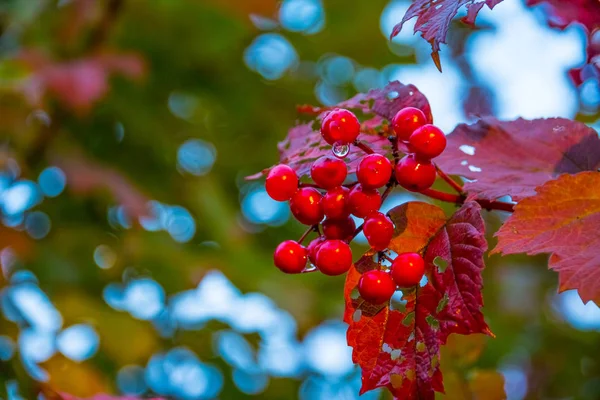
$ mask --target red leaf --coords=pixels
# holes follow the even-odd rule
[[[468,10],[467,16],[462,20],[467,23],[473,24],[477,14],[485,3],[491,9],[503,0],[415,0],[408,9],[402,20],[394,27],[389,39],[391,39],[400,33],[404,23],[412,18],[417,17],[414,29],[414,32],[421,32],[423,38],[431,44],[433,52],[432,57],[438,68],[441,72],[441,66],[438,53],[440,49],[440,43],[446,43],[446,36],[451,22],[461,7],[467,6]]]
[[[448,137],[448,145],[444,153],[436,159],[437,164],[447,173],[460,175],[474,181],[466,183],[464,187],[471,198],[494,199],[507,195],[516,201],[534,195],[536,187],[564,173],[572,173],[597,170],[600,166],[600,139],[595,131],[582,123],[559,118],[530,120],[519,119],[511,122],[502,122],[492,118],[485,118],[472,125],[460,124]]]
[[[591,300],[600,306],[600,229],[600,172],[583,172],[575,175],[564,175],[537,188],[537,194],[518,203],[513,214],[496,234],[499,240],[498,245],[493,251],[505,254],[526,253],[531,255],[543,253],[552,253],[548,267],[559,272],[559,291],[577,289],[584,303]]]
[[[553,27],[563,29],[573,22],[578,22],[584,25],[590,33],[600,26],[600,2],[597,0],[526,0],[527,6],[533,6],[539,4],[548,5],[545,9],[548,20],[548,24]]]
[[[145,73],[145,63],[139,55],[131,53],[101,53],[75,60],[63,62],[55,62],[48,59],[43,55],[34,51],[28,51],[21,54],[19,58],[33,69],[33,74],[26,89],[26,93],[32,103],[37,105],[47,93],[57,99],[66,107],[78,113],[83,114],[87,113],[97,101],[103,98],[109,91],[108,79],[110,74],[119,73],[130,78],[139,78]]]
[[[350,99],[339,104],[337,106],[354,110],[374,116],[362,123],[363,133],[359,136],[360,140],[370,145],[378,154],[391,154],[391,146],[386,136],[376,134],[373,130],[384,131],[384,119],[391,120],[397,111],[408,106],[420,108],[426,115],[431,116],[430,106],[425,96],[413,85],[404,85],[396,81],[389,84],[384,88],[372,90],[365,94],[359,94]],[[316,118],[313,122],[298,125],[290,129],[287,138],[278,144],[280,155],[280,162],[288,165],[294,169],[299,176],[309,174],[312,161],[326,154],[331,154],[331,146],[322,139],[319,131],[320,119]],[[360,160],[364,156],[364,152],[352,145],[349,153],[345,160],[348,165],[349,173],[354,173]],[[266,169],[249,177],[245,179],[257,179],[267,174],[270,169]]]
[[[117,171],[112,169],[82,158],[65,158],[55,159],[55,164],[63,170],[66,176],[68,187],[75,192],[81,194],[87,194],[101,190],[105,190],[110,192],[117,202],[123,206],[128,216],[137,217],[147,215],[148,210],[147,205],[148,198],[144,195],[130,182]]]
[[[105,394],[98,394],[92,397],[86,398],[82,398],[74,396],[70,394],[64,393],[60,393],[60,400],[142,400],[142,398],[131,396],[113,396]],[[152,398],[144,398],[144,400],[165,400],[162,398],[154,397]]]
[[[353,361],[361,366],[363,375],[362,393],[384,385],[399,399],[435,399],[434,391],[443,392],[442,376],[439,367],[439,348],[451,333],[491,333],[484,321],[480,309],[483,304],[481,296],[483,263],[482,256],[487,246],[483,236],[483,225],[478,204],[469,203],[462,208],[448,221],[440,208],[426,203],[412,202],[394,208],[389,214],[396,226],[395,236],[390,247],[394,252],[425,251],[426,271],[429,281],[425,286],[403,291],[403,304],[397,305],[394,301],[390,304],[376,306],[368,303],[358,296],[355,289],[362,273],[380,267],[373,259],[374,253],[369,251],[352,267],[347,276],[345,287],[345,320],[349,325],[347,336],[348,344],[353,347]],[[436,257],[446,258],[448,264],[444,272],[440,272],[434,264]]]

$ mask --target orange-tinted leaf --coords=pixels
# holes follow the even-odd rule
[[[416,0],[411,5],[401,21],[393,29],[390,38],[392,38],[399,34],[405,22],[417,16],[414,32],[421,32],[423,38],[431,44],[433,50],[432,55],[437,67],[441,70],[441,66],[439,60],[440,43],[446,43],[446,36],[451,22],[458,12],[461,7],[466,6],[468,10],[467,16],[462,20],[467,23],[473,24],[478,13],[485,3],[491,9],[503,0]]]
[[[444,153],[435,161],[447,173],[463,176],[473,181],[465,183],[464,188],[472,198],[494,199],[507,195],[511,196],[515,201],[534,195],[536,187],[564,173],[575,173],[583,171],[596,171],[600,166],[600,139],[596,131],[582,123],[561,118],[529,120],[520,119],[510,122],[502,122],[492,118],[486,118],[472,125],[460,124],[448,137],[448,145]]]
[[[518,203],[513,214],[496,234],[499,240],[498,244],[494,251],[505,254],[526,253],[532,255],[542,253],[551,253],[549,267],[559,272],[559,291],[577,289],[584,303],[591,300],[600,305],[600,221],[600,172],[583,172],[575,175],[564,175],[537,188],[537,194]]]
[[[505,400],[507,397],[504,388],[505,381],[503,375],[496,371],[492,370],[474,370],[471,374],[468,384],[473,400]]]
[[[345,287],[345,320],[349,325],[347,336],[348,344],[353,347],[353,361],[361,366],[363,375],[362,392],[385,386],[399,399],[434,399],[434,391],[443,392],[442,376],[439,367],[440,347],[451,333],[467,333],[489,332],[480,310],[482,305],[481,286],[482,255],[487,246],[483,238],[483,226],[478,205],[470,203],[463,207],[448,221],[440,208],[426,203],[410,202],[395,208],[388,213],[396,226],[395,236],[390,247],[395,252],[425,252],[427,283],[423,286],[404,290],[401,303],[394,300],[389,304],[375,306],[362,299],[355,290],[362,273],[380,267],[373,257],[377,254],[369,251],[352,267],[347,276]],[[445,257],[448,264],[443,272],[438,271],[435,265],[437,257]]]
[[[365,94],[359,94],[348,100],[340,103],[336,106],[353,110],[371,116],[362,124],[366,131],[359,136],[360,141],[366,142],[375,152],[382,154],[391,154],[391,147],[383,128],[384,120],[391,120],[397,111],[408,106],[419,108],[427,115],[431,116],[430,106],[424,95],[413,85],[404,85],[396,81],[389,84],[384,88],[372,90]],[[312,162],[321,156],[331,154],[331,146],[322,139],[319,129],[321,115],[313,121],[290,128],[286,139],[278,144],[278,149],[280,153],[280,163],[287,164],[295,170],[300,177],[309,173]],[[351,146],[348,156],[344,159],[348,165],[349,174],[355,172],[357,166],[364,153],[361,149]],[[248,177],[246,179],[257,179],[267,174],[270,169],[267,169]],[[381,132],[381,136],[374,132],[375,131]]]

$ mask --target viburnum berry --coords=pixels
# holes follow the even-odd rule
[[[333,276],[342,274],[348,271],[352,264],[352,253],[348,244],[341,240],[326,240],[319,248],[317,255],[317,267],[325,275]]]
[[[349,196],[350,190],[344,186],[339,186],[328,191],[324,196],[322,200],[322,205],[325,216],[332,219],[342,219],[347,217],[350,215],[349,202]]]
[[[348,144],[354,142],[360,131],[360,123],[355,115],[351,111],[344,109],[335,109],[326,115],[322,122],[321,129],[321,134],[325,141],[330,144],[333,145],[337,143],[342,144]]]
[[[392,126],[398,140],[404,141],[408,141],[412,133],[418,128],[428,123],[426,116],[420,109],[412,107],[406,107],[397,112],[392,120]]]
[[[343,219],[326,219],[322,224],[323,232],[324,236],[328,239],[338,239],[346,241],[350,241],[353,237],[356,229],[356,225],[352,217],[349,216]]]
[[[313,163],[310,173],[313,180],[318,186],[324,189],[330,189],[341,185],[344,181],[347,175],[347,167],[345,162],[339,158],[328,156],[322,156]]]
[[[309,187],[304,188],[300,188],[292,197],[290,201],[290,209],[295,218],[300,222],[307,225],[313,225],[318,223],[323,219],[324,215],[321,202],[322,200],[322,195],[317,189]]]
[[[348,199],[349,208],[352,214],[359,218],[364,218],[369,214],[379,209],[382,202],[381,196],[377,190],[364,188],[361,184],[357,184],[350,191]]]
[[[388,247],[393,236],[394,230],[394,226],[391,220],[387,216],[380,212],[375,212],[368,215],[364,222],[363,231],[369,244],[374,250],[381,251]]]
[[[381,188],[388,183],[392,174],[393,170],[391,162],[384,156],[380,154],[375,153],[364,156],[358,166],[356,172],[358,181],[364,188],[373,189]]]
[[[446,136],[440,129],[433,125],[427,124],[415,130],[409,140],[409,147],[411,151],[415,153],[418,158],[423,159],[431,159],[441,155],[446,146]]]
[[[325,241],[325,237],[321,236],[319,236],[319,237],[311,241],[307,247],[306,246],[308,258],[313,265],[316,265],[316,256],[318,251],[320,247]]]
[[[396,289],[396,285],[388,273],[378,270],[372,270],[364,273],[361,277],[358,284],[358,290],[361,297],[370,303],[377,304],[381,304],[390,300]]]
[[[420,160],[413,154],[409,154],[399,161],[395,168],[395,176],[398,183],[407,190],[418,192],[426,189],[432,186],[436,178],[436,170],[434,165],[428,160]]]
[[[417,253],[413,253],[412,252],[399,254],[392,263],[391,270],[391,275],[396,284],[400,287],[408,287],[417,285],[423,277],[425,268],[425,264],[423,258]]]
[[[287,240],[278,245],[274,253],[274,264],[282,271],[286,273],[299,273],[304,270],[307,260],[307,249],[295,241],[291,240]]]
[[[290,199],[298,189],[298,177],[295,171],[291,167],[281,164],[272,168],[269,172],[267,176],[265,185],[267,193],[271,198],[277,201],[286,201]]]

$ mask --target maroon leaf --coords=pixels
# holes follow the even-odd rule
[[[464,189],[469,193],[470,198],[494,199],[507,195],[511,196],[515,201],[534,195],[536,187],[564,173],[575,173],[583,171],[596,171],[600,166],[600,139],[595,131],[582,123],[559,118],[530,120],[519,119],[511,122],[504,122],[491,118],[486,118],[472,125],[460,124],[448,137],[448,145],[444,153],[436,159],[437,164],[447,173],[460,175],[474,181],[465,183]]]
[[[473,24],[478,13],[485,3],[491,9],[503,0],[415,0],[409,8],[400,23],[395,26],[391,34],[390,39],[399,34],[405,22],[417,16],[414,32],[421,32],[423,38],[431,44],[432,48],[432,57],[437,67],[441,72],[441,66],[439,57],[440,43],[446,43],[446,36],[451,22],[458,12],[461,7],[467,6],[468,12],[463,21],[467,23]]]
[[[505,254],[526,253],[531,255],[543,253],[552,253],[548,267],[559,272],[559,291],[577,289],[584,303],[591,300],[600,306],[600,229],[600,172],[583,172],[575,175],[564,175],[537,188],[537,194],[518,203],[513,214],[496,234],[499,240],[498,245],[493,251]]]
[[[435,399],[434,391],[443,392],[442,376],[439,367],[440,347],[451,333],[491,333],[484,321],[480,310],[483,304],[481,295],[483,262],[482,256],[487,246],[483,236],[483,222],[479,213],[480,209],[476,203],[468,203],[448,221],[440,208],[426,203],[410,202],[395,208],[388,213],[396,225],[395,235],[390,248],[397,253],[412,251],[425,252],[427,283],[423,286],[404,290],[402,301],[378,306],[368,303],[359,297],[355,289],[362,273],[380,267],[373,259],[376,253],[368,252],[352,267],[347,276],[345,287],[345,320],[349,325],[347,336],[348,344],[353,347],[353,361],[361,366],[363,376],[361,393],[384,385],[399,399]],[[439,271],[440,258],[446,262],[445,269]]]
[[[485,227],[484,222],[480,214],[481,208],[477,202],[466,202],[450,219],[445,225],[433,238],[427,247],[424,257],[427,266],[427,270],[431,271],[431,282],[433,286],[440,295],[447,298],[447,306],[437,314],[441,325],[441,331],[447,335],[451,333],[469,334],[474,333],[482,333],[493,335],[485,322],[481,309],[483,305],[482,289],[483,285],[481,274],[484,268],[483,254],[487,249],[487,241],[484,235]],[[444,337],[441,342],[446,342]]]
[[[365,142],[378,153],[385,154],[391,154],[391,145],[384,133],[387,129],[387,121],[391,120],[397,111],[408,106],[420,108],[427,115],[431,118],[431,108],[426,98],[414,85],[404,85],[397,81],[392,82],[382,89],[374,89],[365,94],[359,94],[348,100],[338,104],[339,107],[351,109],[358,111],[371,117],[362,123],[363,133],[358,137],[361,141]],[[294,169],[299,176],[308,175],[313,161],[323,155],[331,154],[331,146],[322,139],[319,130],[321,115],[312,122],[295,126],[291,128],[286,139],[278,144],[280,155],[280,162],[288,165]],[[364,155],[364,151],[352,145],[346,160],[349,173],[354,173],[360,160]],[[248,177],[245,179],[257,179],[267,174],[270,168]]]

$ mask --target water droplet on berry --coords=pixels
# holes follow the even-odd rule
[[[304,270],[304,272],[311,272],[316,270],[318,268],[315,265],[310,262],[309,262]]]
[[[391,91],[387,94],[387,98],[390,100],[396,99],[399,95],[400,94],[396,91]]]
[[[345,143],[336,142],[332,148],[332,154],[338,158],[345,158],[349,153],[350,148],[349,144]]]

